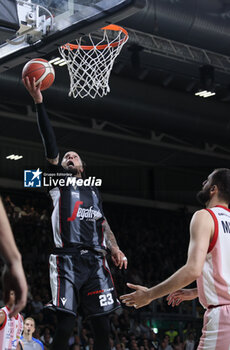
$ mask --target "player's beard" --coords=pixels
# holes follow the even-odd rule
[[[75,175],[77,175],[79,171],[77,168],[71,168],[73,167],[67,169],[67,170],[70,174]]]
[[[203,205],[205,205],[210,199],[210,188],[205,188],[207,189],[203,189],[197,193],[196,197],[199,202]]]

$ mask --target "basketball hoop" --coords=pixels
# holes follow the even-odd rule
[[[75,99],[78,95],[82,98],[89,96],[94,99],[97,96],[102,97],[106,95],[110,92],[109,79],[114,62],[116,58],[119,54],[123,46],[128,39],[128,34],[126,30],[119,26],[111,24],[100,29],[103,30],[103,37],[99,42],[95,43],[93,39],[93,33],[76,40],[77,44],[72,44],[68,43],[59,48],[59,52],[67,64],[70,77],[70,87],[69,96],[73,96]],[[87,45],[82,45],[82,41],[86,41]]]

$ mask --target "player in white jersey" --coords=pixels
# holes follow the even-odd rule
[[[193,215],[190,226],[190,240],[188,252],[188,256],[186,264],[166,280],[156,286],[149,288],[128,283],[129,287],[135,290],[135,292],[121,296],[121,300],[128,306],[133,306],[139,308],[150,303],[153,300],[164,296],[171,293],[168,297],[168,303],[174,306],[179,305],[181,301],[194,299],[198,296],[201,303],[206,309],[203,328],[198,350],[230,350],[230,236],[230,211],[228,208],[230,201],[230,169],[223,168],[214,170],[203,184],[203,188],[197,195],[198,200],[207,207],[205,209],[198,211]],[[180,289],[195,281],[196,279],[198,288],[192,289]]]
[[[14,291],[10,291],[10,298],[8,304],[4,307],[0,309],[0,349],[3,350],[16,350],[20,349],[20,339],[23,328],[23,318],[20,313],[12,317],[9,316],[10,313],[13,306],[15,302],[15,295]]]

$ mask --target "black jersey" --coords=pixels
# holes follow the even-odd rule
[[[99,251],[106,249],[102,224],[105,219],[103,213],[101,200],[99,192],[96,186],[75,186],[71,185],[65,186],[57,186],[52,188],[49,192],[53,202],[52,224],[55,247],[60,248],[68,248],[73,246],[77,247],[93,249]],[[54,173],[63,174],[68,173],[61,166],[49,165],[49,172]],[[68,175],[64,176],[66,181]]]

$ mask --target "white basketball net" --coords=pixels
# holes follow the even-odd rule
[[[103,37],[99,42],[95,43],[94,42],[91,34],[87,36],[90,46],[82,45],[83,38],[77,39],[77,45],[67,44],[59,48],[59,52],[67,64],[70,77],[70,87],[69,96],[73,96],[75,99],[78,95],[82,98],[89,96],[94,99],[97,96],[102,97],[106,95],[110,92],[109,81],[110,74],[115,60],[119,54],[123,46],[128,39],[128,36],[122,28],[115,26],[122,30],[111,30],[102,28],[103,33]],[[109,34],[113,34],[113,39],[109,39]]]

